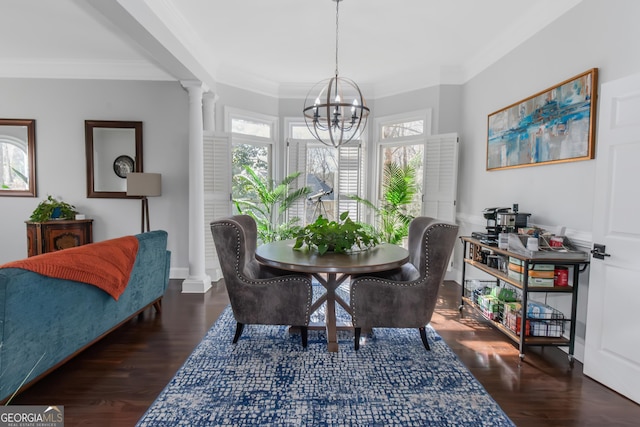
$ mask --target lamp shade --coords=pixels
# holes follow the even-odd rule
[[[161,195],[161,173],[129,173],[126,175],[127,183],[127,196],[144,196],[149,197]]]

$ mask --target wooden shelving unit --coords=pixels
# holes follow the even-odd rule
[[[487,244],[471,237],[462,237],[464,259],[462,269],[462,290],[460,310],[464,308],[465,304],[481,314],[496,328],[518,344],[521,360],[525,355],[525,347],[530,346],[568,346],[569,361],[573,363],[575,336],[577,301],[579,275],[589,263],[588,254],[580,252],[572,252],[569,256],[565,256],[561,253],[538,253],[535,258]],[[516,333],[503,324],[487,317],[479,305],[475,303],[468,293],[466,271],[467,265],[480,270],[496,279],[496,286],[505,283],[521,291],[522,297],[522,314],[520,332]],[[539,320],[527,317],[528,294],[533,292],[544,293],[560,293],[569,295],[571,299],[571,313],[569,318],[565,318],[561,321],[569,323],[569,336],[551,337],[526,335],[526,322]],[[548,264],[568,266],[572,271],[570,286],[528,286],[529,270],[533,269],[536,264]],[[492,254],[515,258],[521,261],[523,266],[522,281],[516,280],[498,268],[491,267],[481,261],[480,254],[483,250]]]

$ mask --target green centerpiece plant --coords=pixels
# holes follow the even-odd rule
[[[330,221],[321,215],[314,222],[307,225],[302,229],[297,237],[294,245],[294,249],[302,249],[305,245],[309,249],[317,249],[318,253],[322,255],[328,252],[341,253],[347,253],[360,250],[365,250],[373,247],[380,243],[379,237],[372,228],[363,223],[355,222],[349,218],[349,211],[341,213],[338,221]]]
[[[31,215],[30,221],[35,222],[45,222],[54,219],[74,219],[77,212],[76,207],[61,200],[59,200],[49,195],[45,200],[41,201]]]

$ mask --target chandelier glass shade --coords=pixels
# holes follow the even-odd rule
[[[360,136],[365,128],[370,111],[359,87],[353,80],[338,76],[338,9],[340,0],[336,0],[336,61],[335,76],[321,81],[315,84],[308,93],[304,101],[303,113],[306,124],[313,137],[328,146],[338,147]]]

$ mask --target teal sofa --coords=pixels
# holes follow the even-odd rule
[[[118,327],[150,306],[154,306],[158,310],[169,281],[170,253],[167,249],[167,233],[163,231],[152,231],[135,236],[138,241],[138,249],[127,286],[117,301],[107,293],[95,286],[79,282],[48,277],[20,268],[0,268],[0,403],[8,402],[17,390],[21,391]]]

